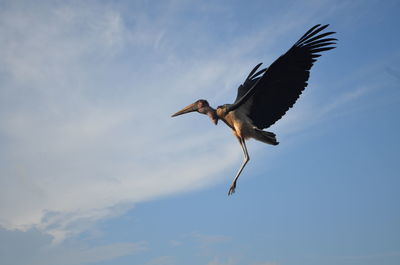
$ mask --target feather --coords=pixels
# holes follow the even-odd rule
[[[260,64],[257,64],[249,74],[246,79],[247,80],[249,80],[251,77],[257,70],[262,64],[263,63],[258,63]]]
[[[295,44],[296,45],[302,41],[309,36],[307,35],[310,34],[314,29],[318,28],[321,24],[318,24],[314,26],[307,31]]]

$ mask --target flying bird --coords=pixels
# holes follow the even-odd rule
[[[336,32],[321,32],[329,26],[318,24],[311,28],[285,53],[276,60],[268,67],[257,71],[263,63],[260,63],[253,68],[243,83],[238,87],[236,101],[232,104],[227,104],[217,107],[217,109],[212,108],[206,100],[202,99],[198,100],[172,115],[172,117],[191,112],[196,112],[208,115],[215,125],[221,120],[232,129],[234,135],[238,140],[242,148],[244,155],[244,159],[230,187],[228,195],[234,194],[239,176],[250,158],[247,149],[245,141],[250,138],[272,145],[278,145],[275,133],[263,130],[269,127],[284,116],[287,111],[293,106],[307,85],[310,74],[310,70],[313,65],[322,52],[336,48],[335,46],[337,39],[328,37]]]

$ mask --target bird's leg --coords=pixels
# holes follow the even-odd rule
[[[237,173],[235,178],[232,183],[228,193],[229,196],[235,192],[236,184],[237,181],[243,169],[247,163],[250,159],[248,154],[247,149],[245,142],[245,140],[239,137],[238,138],[239,142],[242,148],[244,155],[244,159],[240,168]]]

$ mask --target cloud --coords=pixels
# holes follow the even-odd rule
[[[59,245],[50,245],[52,238],[48,235],[41,232],[35,229],[30,229],[25,232],[15,231],[10,231],[0,228],[0,252],[3,264],[16,265],[47,265],[70,265],[89,264],[113,259],[118,257],[137,254],[147,249],[146,243],[142,242],[135,243],[129,242],[108,244],[104,245],[89,246],[80,242],[70,242]]]
[[[268,63],[285,50],[277,46],[287,32],[309,24],[308,20],[318,13],[318,7],[303,16],[302,22],[281,23],[294,14],[296,7],[275,17],[276,21],[228,38],[221,42],[218,29],[210,28],[205,19],[200,22],[182,23],[184,17],[192,12],[225,14],[229,18],[230,7],[218,5],[205,5],[194,11],[184,3],[173,1],[160,5],[157,17],[145,10],[140,1],[130,4],[139,6],[126,8],[124,4],[72,1],[67,3],[48,1],[38,4],[10,1],[0,10],[0,110],[0,225],[6,228],[27,231],[34,228],[52,235],[54,242],[59,242],[70,236],[79,234],[100,219],[118,216],[140,202],[175,193],[192,191],[222,181],[225,169],[238,165],[241,154],[235,140],[226,127],[217,132],[204,115],[194,118],[190,115],[171,119],[170,114],[198,98],[210,97],[212,105],[232,101],[235,95],[231,88],[238,85],[249,69],[258,62],[260,46]],[[295,115],[305,116],[297,111]],[[208,239],[198,236],[203,241]]]
[[[66,248],[66,247],[59,249],[60,248],[50,249],[46,250],[42,257],[38,261],[29,264],[33,264],[66,265],[70,265],[87,264],[114,259],[118,257],[137,254],[137,253],[147,249],[144,243],[115,243],[107,245],[91,247],[71,248]]]
[[[153,64],[153,58],[169,48],[162,43],[161,37],[143,37],[138,27],[151,22],[131,13],[137,24],[128,26],[120,11],[114,7],[76,2],[65,4],[46,2],[39,8],[15,2],[7,5],[1,12],[1,48],[4,52],[0,59],[2,77],[0,127],[2,147],[0,154],[2,158],[0,180],[0,224],[6,228],[27,231],[33,227],[51,234],[56,242],[86,229],[96,220],[121,214],[132,207],[134,203],[173,193],[193,190],[214,183],[220,173],[237,159],[230,140],[206,130],[213,128],[205,118],[172,120],[169,115],[181,106],[170,97],[175,94],[181,103],[193,99],[190,92],[201,88],[210,89],[216,78],[213,69],[224,76],[223,63],[214,58],[203,58],[190,67],[178,55],[171,59],[169,55],[158,57],[162,67]],[[171,71],[192,78],[183,81],[171,76]],[[152,51],[157,55],[142,55],[143,50]],[[130,55],[131,63],[125,60],[126,53]],[[128,65],[137,67],[127,71]],[[200,69],[209,69],[202,75]],[[196,130],[204,125],[204,130]]]

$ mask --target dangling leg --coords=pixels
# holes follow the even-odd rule
[[[240,168],[238,171],[234,180],[232,183],[228,193],[228,195],[232,195],[235,191],[236,185],[236,183],[243,169],[247,163],[250,159],[248,154],[246,145],[244,139],[238,137],[239,142],[242,148],[244,155],[244,159]]]

